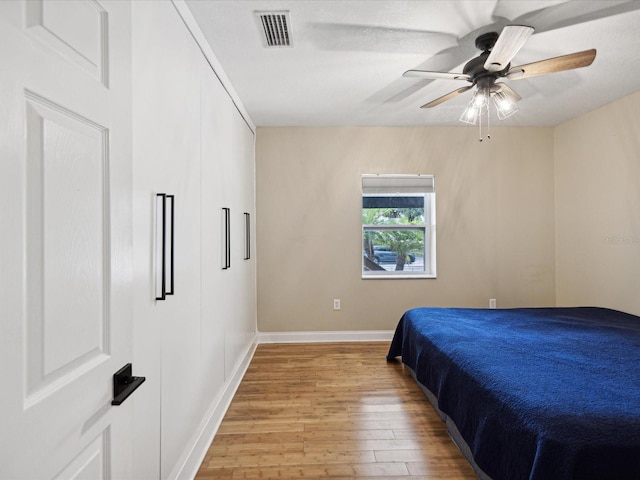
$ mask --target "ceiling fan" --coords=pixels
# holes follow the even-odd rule
[[[482,53],[465,64],[461,73],[414,70],[407,70],[402,76],[429,79],[459,80],[471,83],[425,104],[420,108],[432,108],[473,88],[477,88],[473,98],[459,119],[464,122],[475,124],[485,106],[488,108],[489,99],[493,97],[499,118],[506,118],[517,111],[516,102],[522,98],[501,79],[515,80],[590,66],[596,55],[596,50],[592,49],[512,67],[510,62],[534,31],[534,27],[518,25],[507,25],[500,34],[491,32],[478,36],[474,44]]]

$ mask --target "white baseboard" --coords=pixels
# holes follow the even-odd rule
[[[368,330],[366,331],[322,331],[300,332],[259,332],[257,338],[257,344],[276,343],[316,343],[339,342],[392,341],[394,330]]]
[[[174,478],[179,479],[194,479],[199,468],[218,429],[244,376],[256,350],[257,344],[256,337],[241,360],[220,394],[215,398],[202,421],[197,435],[190,453],[182,465],[182,467],[178,473]]]

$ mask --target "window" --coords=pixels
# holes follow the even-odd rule
[[[434,177],[430,175],[362,175],[362,278],[436,278],[435,235],[435,192]]]

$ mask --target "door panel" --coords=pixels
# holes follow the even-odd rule
[[[131,192],[130,15],[128,2],[4,1],[0,3],[0,193],[0,319],[0,350],[3,356],[0,371],[3,394],[0,400],[3,430],[0,440],[0,478],[107,478],[131,476],[131,406],[111,407],[113,373],[131,359]]]
[[[109,330],[109,298],[108,267],[105,263],[109,226],[108,217],[108,183],[104,173],[108,171],[107,129],[30,92],[26,96],[26,211],[26,239],[27,296],[30,300],[26,317],[26,360],[28,400],[65,377],[72,378],[109,353],[106,335]],[[69,332],[73,332],[73,342],[69,342]]]
[[[108,29],[109,13],[96,1],[90,0],[82,2],[75,0],[58,0],[54,1],[36,0],[30,0],[25,3],[25,24],[27,33],[58,53],[108,86]]]
[[[111,463],[110,446],[110,433],[108,429],[103,432],[74,458],[55,476],[54,480],[71,478],[76,479],[99,480],[105,480],[111,476],[108,467]]]

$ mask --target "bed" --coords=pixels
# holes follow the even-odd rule
[[[450,432],[480,477],[496,480],[543,479],[640,479],[640,317],[604,308],[580,307],[487,310],[483,309],[420,308],[407,311],[399,321],[387,358],[389,362],[399,356],[450,428]]]

